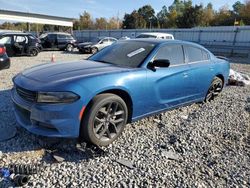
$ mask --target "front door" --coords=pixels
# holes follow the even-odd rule
[[[189,65],[185,63],[184,59],[183,46],[174,44],[172,45],[168,45],[161,47],[154,58],[154,60],[159,59],[166,59],[170,61],[170,66],[166,68],[160,67],[162,68],[156,68],[156,71],[148,70],[147,73],[147,86],[148,96],[150,103],[150,105],[146,107],[149,108],[149,111],[158,111],[164,109],[173,107],[191,100],[190,99],[192,94],[190,84],[190,78]]]

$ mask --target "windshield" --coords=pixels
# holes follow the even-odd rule
[[[156,36],[152,35],[142,34],[136,37],[137,38],[156,38]]]
[[[90,57],[89,60],[91,60],[106,63],[114,64],[120,66],[139,67],[140,65],[150,53],[153,49],[155,46],[155,44],[151,42],[137,41],[120,41],[104,49],[98,53]]]

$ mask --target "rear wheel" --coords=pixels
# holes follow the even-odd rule
[[[89,107],[86,111],[86,114],[84,115],[81,127],[81,134],[80,138],[86,141],[99,146],[106,146],[112,143],[115,139],[119,137],[125,126],[127,122],[128,116],[128,112],[126,104],[119,96],[112,94],[100,94],[93,99]]]
[[[74,47],[72,44],[68,44],[66,47],[66,51],[71,52],[73,51]]]
[[[215,77],[212,82],[207,93],[205,100],[205,102],[208,102],[212,100],[219,95],[220,91],[221,92],[223,88],[223,83],[222,79],[218,78],[220,77]]]
[[[39,52],[38,51],[37,49],[32,49],[30,52],[30,56],[37,56]]]

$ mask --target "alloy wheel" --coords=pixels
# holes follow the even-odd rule
[[[209,89],[206,97],[206,101],[210,101],[214,99],[214,97],[215,97],[221,92],[223,88],[223,84],[221,79],[217,78],[212,82],[212,83]]]
[[[118,102],[108,102],[108,103],[102,106],[97,112],[95,116],[94,121],[93,131],[95,135],[101,142],[105,142],[110,140],[114,138],[120,131],[125,123],[126,119],[125,112],[123,106]]]

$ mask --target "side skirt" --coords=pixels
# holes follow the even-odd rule
[[[197,102],[201,102],[204,101],[204,98],[201,98],[197,99],[190,101],[180,104],[170,107],[165,108],[160,110],[155,111],[145,114],[144,114],[140,116],[134,117],[132,118],[132,122],[134,122],[144,118],[147,117],[159,114],[166,111],[174,109],[181,107],[187,106]]]

